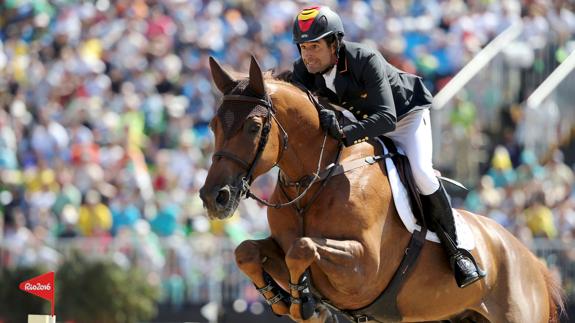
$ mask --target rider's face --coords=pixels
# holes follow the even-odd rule
[[[325,39],[321,39],[318,41],[300,43],[301,55],[302,59],[309,73],[319,73],[325,71],[329,67],[334,64],[336,60],[335,47],[335,43],[328,45]]]

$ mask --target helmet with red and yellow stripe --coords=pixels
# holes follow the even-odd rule
[[[324,6],[316,6],[305,8],[299,12],[295,19],[293,27],[293,43],[298,44],[305,42],[316,41],[333,34],[339,39],[344,35],[343,25],[340,17],[328,7]]]

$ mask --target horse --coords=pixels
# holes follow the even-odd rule
[[[245,240],[234,250],[237,266],[258,288],[276,315],[287,315],[295,322],[337,322],[336,310],[346,311],[364,308],[373,302],[387,286],[400,263],[411,236],[400,220],[393,200],[385,167],[379,162],[320,180],[317,175],[330,164],[378,154],[380,148],[366,141],[343,149],[321,129],[317,110],[309,93],[288,82],[263,74],[257,61],[252,56],[248,76],[236,79],[237,72],[228,72],[214,59],[210,57],[211,74],[216,87],[223,95],[223,100],[210,124],[215,140],[212,162],[200,194],[209,219],[225,219],[233,215],[241,199],[254,195],[248,190],[252,180],[278,166],[280,175],[270,199],[267,212],[270,234],[265,240]],[[471,252],[488,274],[484,279],[463,289],[457,287],[445,254],[438,244],[425,241],[410,275],[397,295],[396,304],[403,322],[451,321],[456,322],[557,322],[563,307],[562,290],[543,263],[524,245],[494,220],[462,210],[458,210],[471,229],[477,245]],[[314,303],[303,296],[310,295],[310,289],[330,304]]]

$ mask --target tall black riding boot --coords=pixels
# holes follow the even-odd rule
[[[423,209],[431,229],[436,232],[449,257],[451,266],[454,274],[457,285],[461,288],[463,288],[483,278],[486,274],[483,270],[479,268],[475,260],[470,252],[464,249],[457,248],[457,243],[454,217],[449,199],[440,181],[440,186],[438,190],[430,195],[421,195]]]

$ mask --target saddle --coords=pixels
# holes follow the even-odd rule
[[[382,141],[389,153],[385,156],[383,150],[380,152],[380,156],[389,157],[397,169],[401,182],[406,189],[408,194],[411,207],[414,215],[417,221],[420,225],[425,226],[425,218],[423,214],[423,209],[415,181],[411,172],[411,168],[407,157],[399,152],[394,142],[389,138],[382,135],[377,138]],[[318,100],[320,105],[324,107],[328,107],[339,112],[339,124],[343,127],[357,121],[354,115],[347,110],[336,105],[329,103],[326,98],[320,97]],[[381,146],[372,140],[370,141],[376,148]]]

